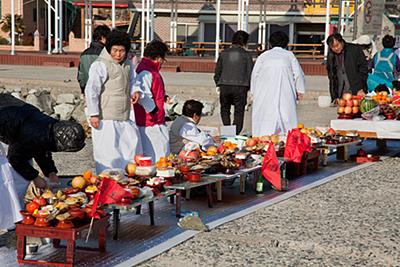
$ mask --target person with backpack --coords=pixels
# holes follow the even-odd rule
[[[394,51],[395,39],[393,36],[387,35],[382,39],[382,43],[384,48],[378,53],[374,56],[372,64],[373,72],[369,74],[367,83],[369,92],[374,91],[377,86],[384,83],[387,87],[392,88],[392,82],[397,79],[397,77],[400,72],[400,60]]]

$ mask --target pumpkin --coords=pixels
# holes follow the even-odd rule
[[[363,113],[365,113],[371,110],[377,106],[377,104],[373,99],[369,98],[365,98],[361,100],[360,107],[360,111]]]
[[[79,176],[75,177],[72,181],[72,187],[74,188],[81,189],[85,188],[87,181],[86,179],[81,176]]]

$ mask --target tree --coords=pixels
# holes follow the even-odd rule
[[[20,44],[20,37],[21,35],[24,31],[26,27],[24,24],[24,23],[23,19],[21,15],[14,15],[15,19],[15,33],[16,33],[18,37],[18,41]],[[6,14],[2,19],[0,22],[1,27],[0,30],[6,33],[9,33],[11,39],[11,14]]]

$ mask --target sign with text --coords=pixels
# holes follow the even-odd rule
[[[364,3],[364,23],[363,28],[364,34],[379,35],[381,34],[382,30],[382,25],[383,15],[385,8],[385,0],[366,0]]]

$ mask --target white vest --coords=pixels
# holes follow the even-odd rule
[[[169,134],[170,152],[174,154],[178,154],[184,146],[185,145],[184,138],[180,135],[180,131],[185,123],[192,122],[189,118],[183,115],[175,119],[170,128]]]
[[[131,109],[130,94],[130,65],[125,62],[122,64],[115,63],[110,55],[104,47],[97,60],[105,64],[106,68],[107,68],[108,78],[102,89],[100,97],[100,119],[108,120],[125,121],[129,119],[130,109]]]

